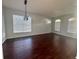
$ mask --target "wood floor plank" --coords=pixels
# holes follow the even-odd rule
[[[3,45],[3,49],[4,59],[75,59],[76,55],[77,46],[76,48],[77,44],[77,39],[75,39],[59,35],[51,33],[47,34],[45,34],[32,36],[19,38],[11,39],[6,40],[6,41]]]

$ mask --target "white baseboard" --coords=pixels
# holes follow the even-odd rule
[[[76,39],[76,36],[72,36],[65,34],[53,32],[51,33],[55,33],[63,36],[74,38]]]
[[[27,35],[20,36],[12,37],[7,37],[7,39],[17,38],[22,37],[26,37],[30,36],[39,35],[44,34],[51,33],[53,32],[45,32],[43,33],[38,33]]]

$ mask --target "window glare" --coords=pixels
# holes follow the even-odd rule
[[[71,18],[67,21],[74,21],[75,19],[76,18]]]
[[[60,21],[62,20],[58,19],[54,22],[62,22]]]
[[[47,19],[46,18],[46,23],[49,24],[51,23],[51,20]]]

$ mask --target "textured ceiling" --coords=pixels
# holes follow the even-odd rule
[[[73,13],[76,7],[76,0],[28,0],[27,8],[28,12],[33,13],[35,13],[46,17],[50,17],[62,15],[70,13]],[[24,11],[24,0],[3,0],[2,4],[3,2],[3,6],[10,8],[19,10]]]

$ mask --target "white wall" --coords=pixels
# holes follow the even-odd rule
[[[6,39],[6,37],[5,34],[6,36],[5,31],[5,25],[4,18],[5,20],[4,9],[2,12],[2,42],[3,44]]]
[[[77,33],[69,33],[67,32],[68,28],[68,19],[75,16],[71,15],[73,14],[70,14],[66,15],[55,17],[52,18],[52,23],[51,28],[52,26],[52,32],[58,34],[70,37],[75,38],[77,38]],[[55,31],[55,20],[57,19],[61,19],[60,32]],[[78,29],[76,28],[75,28],[76,30]],[[74,25],[76,25],[75,23]]]
[[[39,34],[50,33],[51,31],[51,24],[47,24],[46,20],[44,19],[48,19],[44,17],[36,14],[27,14],[30,15],[32,18],[32,32],[28,33],[29,32],[21,33],[13,33],[13,17],[12,16],[13,14],[24,15],[24,12],[16,10],[13,10],[9,8],[3,8],[5,9],[5,13],[6,17],[4,18],[6,18],[5,22],[6,36],[7,39],[10,38],[20,37],[34,35]]]

